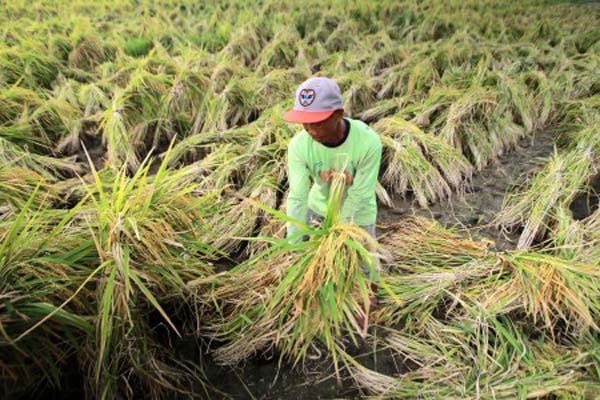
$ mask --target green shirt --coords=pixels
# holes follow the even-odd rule
[[[329,193],[330,181],[325,181],[328,170],[345,171],[354,178],[345,191],[342,205],[341,218],[361,226],[375,224],[377,215],[376,188],[381,158],[381,142],[378,134],[362,121],[345,118],[350,124],[350,129],[345,141],[337,147],[327,147],[312,139],[304,129],[294,136],[288,146],[288,170],[289,192],[287,204],[287,215],[305,223],[308,208],[320,215],[325,215],[327,201]],[[295,226],[287,224],[287,237],[294,235],[298,231]]]

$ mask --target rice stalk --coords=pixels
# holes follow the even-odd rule
[[[469,164],[460,154],[434,135],[426,134],[414,125],[398,117],[382,119],[374,127],[381,135],[382,142],[384,146],[384,167],[381,182],[394,193],[404,193],[411,190],[420,206],[427,207],[428,203],[442,199],[449,198],[452,190],[462,191],[470,178],[472,169]]]
[[[98,254],[99,267],[94,273],[96,281],[97,317],[92,379],[97,395],[103,398],[110,398],[120,392],[119,381],[124,371],[131,371],[142,383],[162,392],[166,390],[183,390],[172,385],[181,379],[160,368],[159,356],[152,349],[153,339],[149,337],[148,310],[154,310],[167,325],[169,330],[179,335],[179,331],[165,308],[174,298],[184,307],[191,295],[184,287],[184,281],[209,273],[211,268],[208,262],[215,251],[202,240],[201,223],[211,211],[214,199],[208,195],[200,197],[194,195],[197,187],[190,182],[196,177],[190,168],[168,173],[166,158],[154,176],[149,176],[149,165],[146,160],[132,178],[127,178],[127,165],[124,165],[107,187],[93,167],[94,183],[85,187],[91,200],[91,211],[83,215]]]
[[[495,220],[496,224],[508,228],[522,225],[523,229],[516,248],[522,249],[531,246],[535,240],[541,239],[552,226],[553,222],[551,218],[557,208],[562,207],[567,207],[575,196],[581,191],[584,184],[594,172],[593,146],[582,142],[578,148],[564,153],[556,152],[541,171],[534,176],[514,194],[508,194],[505,198],[501,211]]]
[[[328,206],[328,211],[322,228],[304,227],[300,234],[309,236],[308,240],[291,245],[287,240],[273,240],[269,249],[221,276],[191,283],[214,288],[207,303],[215,303],[221,317],[212,324],[211,330],[213,337],[229,342],[214,352],[218,361],[225,364],[235,364],[257,352],[273,347],[279,348],[282,356],[289,356],[296,363],[304,359],[313,343],[319,343],[327,349],[338,368],[342,332],[348,332],[352,340],[356,342],[356,334],[364,335],[364,331],[356,319],[360,316],[369,317],[369,306],[370,286],[361,268],[361,263],[373,269],[371,257],[365,247],[372,248],[375,244],[368,234],[359,227],[338,221],[343,185],[343,176],[339,176],[336,181]],[[264,209],[281,218],[288,219],[285,215],[265,207]]]

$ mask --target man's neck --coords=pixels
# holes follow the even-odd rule
[[[328,147],[335,147],[339,146],[344,143],[349,133],[349,123],[346,119],[342,119],[338,125],[338,126],[336,134],[336,138],[332,142],[324,143],[322,144]]]

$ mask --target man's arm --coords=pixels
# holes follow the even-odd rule
[[[382,152],[381,142],[377,139],[370,147],[366,154],[360,161],[356,168],[355,175],[350,186],[347,188],[347,196],[342,207],[341,216],[342,220],[353,221],[356,214],[368,203],[375,192],[378,178]]]
[[[288,147],[288,173],[289,191],[287,203],[287,215],[303,223],[306,222],[308,197],[310,186],[309,170],[304,159],[300,157],[296,148],[292,141]],[[287,227],[287,236],[288,238],[294,235],[298,232],[298,228],[292,224],[288,222]],[[298,237],[295,241],[299,241]]]

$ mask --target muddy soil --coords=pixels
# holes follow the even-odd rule
[[[523,182],[524,177],[539,170],[545,163],[554,150],[556,134],[552,130],[537,134],[534,138],[522,139],[515,147],[483,170],[474,174],[469,190],[461,195],[456,195],[449,200],[431,205],[429,209],[419,208],[412,203],[410,198],[394,197],[394,208],[379,210],[378,224],[384,225],[396,222],[400,217],[408,215],[416,215],[435,219],[445,226],[468,230],[470,234],[494,241],[498,249],[513,249],[519,236],[519,232],[504,232],[491,224],[502,207],[502,203],[506,192]]]

